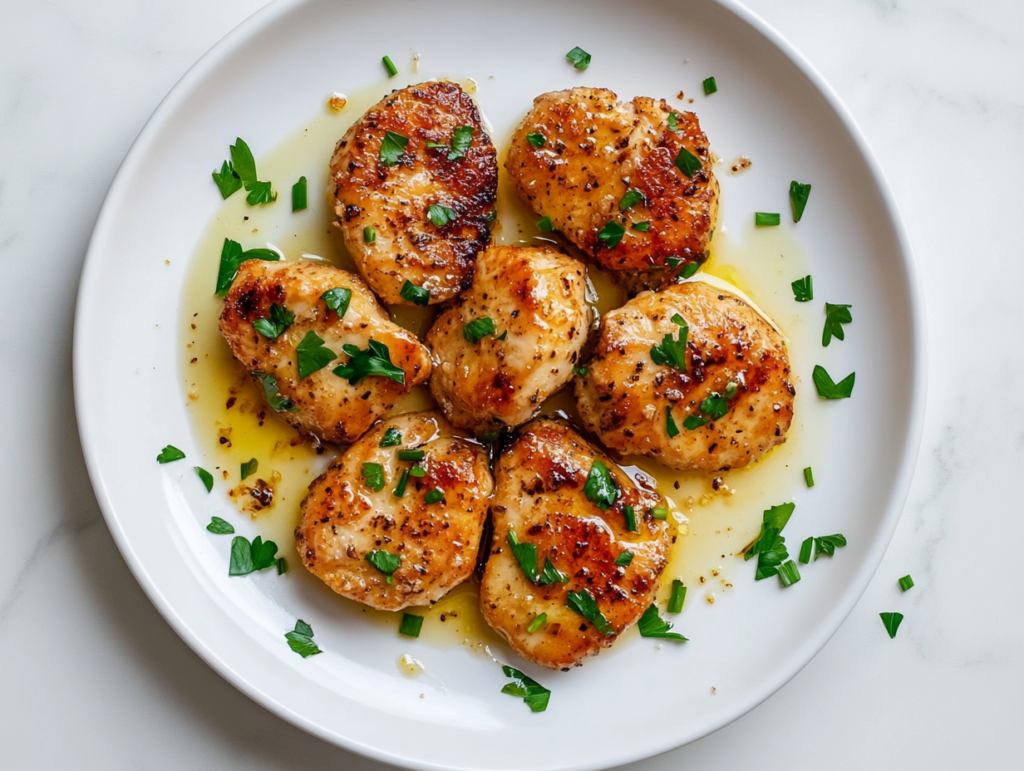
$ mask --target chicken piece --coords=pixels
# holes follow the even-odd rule
[[[401,291],[406,282],[428,291],[430,305],[450,300],[470,284],[476,255],[489,243],[497,191],[497,155],[472,99],[455,83],[431,81],[392,92],[354,124],[337,145],[331,161],[328,194],[335,203],[337,222],[361,275],[386,304],[413,304]],[[465,146],[467,129],[472,129],[471,141]]]
[[[795,390],[790,381],[790,367],[784,338],[744,300],[696,280],[653,293],[644,293],[604,317],[592,360],[587,365],[587,375],[576,379],[575,393],[582,420],[607,446],[622,453],[646,455],[676,469],[720,470],[745,466],[784,440],[792,419]]]
[[[641,97],[620,104],[615,93],[606,89],[576,88],[541,95],[514,133],[505,165],[520,195],[538,215],[546,216],[568,239],[606,268],[618,271],[660,271],[671,277],[704,260],[716,217],[719,187],[713,173],[708,141],[694,113],[673,111],[665,101]]]
[[[220,319],[220,330],[236,358],[251,372],[263,391],[270,408],[302,433],[335,443],[353,443],[378,419],[388,413],[400,397],[427,380],[431,371],[430,353],[412,333],[393,323],[363,281],[351,273],[330,266],[305,262],[273,262],[250,260],[243,263],[228,292]],[[352,293],[342,316],[328,305],[323,294],[337,288]],[[292,313],[295,318],[274,338],[266,336],[278,331],[274,326],[288,320]],[[338,374],[338,367],[357,365],[354,376]],[[322,367],[300,377],[299,369],[311,364]],[[360,380],[359,366],[370,366],[371,373]],[[316,350],[328,349],[316,363]]]
[[[586,268],[581,262],[548,247],[491,247],[480,255],[472,287],[438,317],[425,338],[436,359],[430,388],[443,413],[456,425],[482,433],[520,425],[536,415],[545,399],[569,382],[587,336],[590,314],[585,298]],[[492,330],[473,342],[474,333]]]
[[[560,422],[540,419],[525,426],[513,444],[504,450],[497,465],[495,494],[491,506],[494,534],[481,586],[481,606],[485,619],[524,657],[548,668],[565,669],[611,645],[651,604],[667,560],[671,539],[667,521],[655,519],[651,511],[662,503],[652,481],[639,474],[635,483],[617,465]],[[610,506],[590,489],[589,477],[599,478],[602,463],[617,497]],[[529,578],[510,544],[513,531],[521,549],[535,548],[537,575]],[[600,616],[587,618],[571,606],[577,602],[595,603]],[[530,633],[529,626],[539,614],[547,614],[546,623]],[[628,530],[626,508],[632,506],[637,532]],[[627,550],[634,556],[626,567],[615,563]]]
[[[300,506],[302,518],[295,532],[296,546],[305,567],[337,593],[383,611],[430,605],[474,572],[493,482],[486,451],[474,442],[454,435],[451,426],[436,412],[400,415],[380,424],[353,445],[309,486],[309,494]],[[401,460],[399,453],[410,450],[423,452],[421,461]],[[414,468],[426,473],[420,477],[412,476]]]

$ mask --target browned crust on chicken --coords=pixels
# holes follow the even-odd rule
[[[662,271],[675,276],[689,265],[704,262],[717,212],[718,192],[708,141],[694,113],[674,111],[665,101],[640,96],[629,102],[617,102],[617,94],[607,89],[578,88],[541,95],[513,135],[506,166],[521,197],[586,253],[607,268],[618,271]],[[701,168],[688,178],[674,163],[683,148],[701,160]],[[610,220],[626,229],[619,244],[611,247],[598,236]],[[630,189],[643,193],[644,199],[622,213],[618,204]],[[540,133],[545,139],[544,145],[536,148],[526,137]],[[649,222],[646,233],[633,229],[633,224]],[[669,129],[669,116],[676,115],[676,131]]]
[[[430,82],[396,90],[371,109],[339,141],[330,162],[330,180],[328,188],[346,244],[365,280],[387,304],[410,304],[400,293],[405,280],[430,291],[431,304],[447,301],[469,286],[476,256],[489,242],[497,190],[497,155],[472,99],[454,82]],[[472,143],[464,157],[449,161],[447,149],[426,147],[428,142],[451,146],[454,130],[463,126],[473,127]],[[397,163],[388,167],[380,159],[381,146],[388,130],[409,139]],[[427,217],[430,205],[441,204],[458,214],[454,222],[438,227]],[[377,231],[375,243],[366,243],[364,227],[371,226]]]
[[[639,296],[604,317],[592,360],[587,365],[587,376],[575,378],[575,392],[582,420],[609,447],[623,453],[647,455],[677,469],[717,470],[741,467],[757,459],[775,445],[783,443],[793,417],[794,390],[785,340],[746,301],[697,280]],[[671,319],[678,313],[689,326],[685,372],[653,362],[651,350],[666,334],[678,339],[680,327]],[[736,383],[736,394],[725,416],[690,431],[683,425],[688,416],[697,415],[704,400],[713,393],[724,396],[729,382]],[[666,410],[669,405],[679,434],[670,438]]]
[[[413,334],[392,322],[363,281],[351,273],[326,265],[303,262],[272,262],[252,260],[243,263],[229,290],[219,322],[220,330],[236,358],[251,372],[274,375],[281,395],[292,400],[298,412],[284,411],[274,413],[300,431],[331,442],[348,443],[358,438],[378,419],[389,412],[399,398],[429,377],[431,368],[430,353]],[[354,385],[331,370],[349,359],[342,349],[346,343],[365,351],[371,338],[387,346],[393,364],[405,371],[405,385],[383,377],[371,376]],[[315,331],[337,358],[324,368],[302,379],[298,377],[295,349],[309,331]],[[254,328],[253,322],[270,316],[270,307],[276,304],[295,314],[295,321],[276,339],[267,339]],[[338,287],[352,291],[350,306],[342,319],[321,298],[323,293]]]
[[[507,639],[512,647],[526,658],[549,668],[567,668],[611,645],[650,605],[666,562],[671,538],[666,520],[655,520],[650,511],[662,502],[651,481],[644,479],[645,488],[634,483],[616,464],[561,422],[539,419],[524,426],[515,442],[504,450],[497,465],[495,494],[491,505],[494,533],[481,587],[481,607],[486,621]],[[508,530],[513,528],[520,542],[536,545],[539,567],[549,558],[556,569],[570,576],[568,582],[539,586],[527,578],[508,545]],[[613,506],[604,512],[583,493],[594,459],[603,461],[622,493]],[[590,591],[615,634],[605,635],[566,604],[570,592]],[[638,532],[626,530],[625,506],[634,508]],[[533,633],[526,630],[540,613],[547,613],[547,624]],[[614,563],[627,549],[635,555],[627,568]]]
[[[297,550],[305,567],[338,594],[382,610],[399,610],[406,607],[430,605],[474,572],[493,481],[486,452],[479,445],[452,434],[451,426],[435,412],[400,415],[376,426],[310,484],[309,493],[301,505],[301,521],[295,532]],[[383,550],[402,559],[391,580],[366,558],[374,550]],[[375,462],[383,467],[385,485],[379,492],[367,487],[362,464]],[[404,472],[417,465],[426,470],[424,478],[409,477],[403,497],[394,494]],[[426,458],[418,463],[398,460],[398,451],[405,449],[423,449]],[[378,447],[389,427],[399,430],[403,439],[398,446]],[[437,487],[444,491],[443,502],[426,503],[426,494]]]

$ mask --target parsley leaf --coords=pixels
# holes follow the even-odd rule
[[[544,135],[538,132],[534,132],[527,135],[526,139],[533,147],[538,148],[544,147],[546,143],[546,139]]]
[[[668,117],[667,122],[668,129],[673,132],[677,132],[679,129],[679,120],[680,116],[675,112],[671,112]]]
[[[606,465],[598,459],[594,459],[584,487],[584,493],[588,500],[594,503],[604,512],[611,507],[619,496],[621,492],[612,478]]]
[[[629,189],[622,198],[619,203],[619,207],[620,211],[625,211],[637,204],[645,201],[645,197],[640,191],[633,189]]]
[[[259,318],[253,322],[253,326],[260,334],[269,339],[276,339],[294,322],[295,314],[287,310],[283,305],[279,305],[275,303],[270,306],[268,317]]]
[[[567,574],[556,569],[548,557],[545,557],[544,567],[541,571],[538,583],[542,586],[558,583],[567,583],[569,579]]]
[[[430,299],[430,290],[414,285],[411,281],[406,280],[403,285],[400,292],[400,296],[407,301],[420,306],[428,306]]]
[[[164,464],[183,459],[186,457],[185,453],[172,445],[166,445],[158,455],[156,459],[158,463]]]
[[[501,692],[524,700],[525,704],[534,712],[541,712],[545,711],[549,703],[551,691],[520,671],[508,665],[503,665],[502,670],[506,677],[513,678],[513,682],[507,684],[502,688]]]
[[[714,420],[724,417],[729,412],[728,400],[716,392],[712,392],[702,402],[699,408],[700,414],[689,415],[684,422],[684,427],[688,430],[694,430],[703,426]]]
[[[233,526],[222,518],[213,515],[210,522],[206,527],[207,530],[215,534],[232,534],[236,531]]]
[[[432,504],[443,502],[445,499],[445,494],[443,490],[435,487],[427,492],[424,497],[425,503]]]
[[[579,70],[586,70],[590,64],[592,59],[591,55],[579,47],[575,47],[566,54],[566,58],[573,62],[574,67]]]
[[[368,343],[368,348],[364,351],[351,344],[344,344],[343,351],[350,357],[348,362],[333,369],[333,374],[347,379],[351,385],[357,385],[368,376],[378,376],[388,378],[400,384],[405,385],[405,371],[392,363],[389,349],[383,343],[370,339]]]
[[[364,478],[364,483],[366,487],[377,492],[381,491],[385,486],[384,470],[381,464],[370,462],[366,462],[362,464],[362,475]]]
[[[224,200],[242,188],[242,182],[228,161],[224,161],[219,172],[215,170],[211,174]]]
[[[387,428],[381,441],[379,442],[378,447],[382,448],[401,445],[402,441],[402,434],[393,426]]]
[[[494,320],[488,317],[472,320],[464,326],[463,333],[464,338],[470,343],[476,345],[484,336],[491,335],[496,335],[496,326]]]
[[[536,545],[531,543],[521,543],[513,529],[509,529],[507,535],[507,540],[511,549],[513,554],[527,578],[533,583],[537,583],[539,578],[538,567],[538,557]]]
[[[298,377],[302,379],[324,368],[332,361],[337,358],[337,354],[324,346],[324,341],[314,331],[309,330],[296,348],[296,358]]]
[[[257,182],[257,176],[255,160],[248,145],[240,138],[236,138],[236,143],[230,146],[231,163],[233,171],[238,175],[243,185],[248,186]]]
[[[611,636],[616,634],[607,619],[599,609],[597,602],[593,594],[584,587],[580,592],[568,592],[566,606],[579,614],[592,623],[597,630],[606,636]]]
[[[235,536],[231,545],[229,568],[229,576],[239,576],[276,566],[277,545],[272,541],[264,542],[259,535],[250,543],[244,536]]]
[[[391,131],[386,131],[379,153],[379,157],[380,161],[384,166],[389,167],[397,163],[409,142],[409,138]]]
[[[896,612],[882,612],[880,615],[882,622],[890,638],[894,639],[897,633],[898,629],[904,618],[903,614]]]
[[[624,227],[618,222],[614,220],[609,220],[598,234],[598,239],[604,242],[607,247],[611,249],[618,245],[622,239],[625,233]]]
[[[297,182],[292,187],[292,213],[304,210],[308,207],[307,184],[307,180],[305,176],[301,176]]]
[[[640,619],[638,625],[641,637],[670,639],[682,642],[689,641],[686,637],[679,633],[671,632],[673,625],[660,618],[656,605],[652,603],[643,614]]]
[[[702,164],[699,158],[684,147],[681,147],[679,153],[673,164],[686,176],[692,179],[695,174],[702,169]]]
[[[225,237],[220,258],[215,294],[219,296],[225,295],[229,289],[242,263],[251,259],[257,259],[267,261],[280,261],[280,256],[272,250],[260,248],[243,251],[239,243]]]
[[[248,192],[247,203],[252,206],[266,204],[276,201],[277,195],[272,189],[272,182],[260,182],[258,181],[246,186]]]
[[[679,429],[672,415],[672,405],[666,405],[666,429],[669,438],[673,438],[680,433]]]
[[[471,145],[474,132],[473,126],[460,126],[454,130],[452,139],[451,150],[447,158],[450,161],[463,158]]]
[[[631,224],[631,228],[639,232],[648,232],[650,225],[650,221],[645,221]]]
[[[303,658],[318,654],[322,652],[313,640],[313,631],[310,625],[301,620],[297,620],[294,630],[284,635],[288,643],[289,647]]]
[[[433,204],[428,207],[427,217],[436,227],[441,228],[455,221],[458,216],[454,210],[448,207],[438,204]]]
[[[792,206],[793,219],[795,223],[800,221],[803,215],[811,189],[811,184],[802,184],[794,180],[791,183],[789,193]]]
[[[554,229],[553,224],[549,216],[545,216],[536,222],[536,227],[542,232],[549,232]]]
[[[343,318],[349,307],[352,295],[351,290],[346,288],[334,288],[322,293],[321,298],[327,307],[336,312],[339,319]]]
[[[758,559],[755,580],[761,580],[778,573],[778,568],[790,557],[781,533],[795,509],[795,504],[790,502],[771,507],[763,513],[763,521],[760,536],[744,551],[744,559],[749,560],[756,555]]]
[[[214,480],[212,474],[203,468],[196,466],[193,467],[206,489],[208,493],[211,492],[214,484]]]
[[[807,302],[813,300],[813,287],[811,274],[792,282],[791,285],[794,295],[796,302]]]
[[[294,404],[293,400],[280,394],[279,385],[275,376],[271,374],[256,372],[255,377],[260,380],[268,406],[275,411],[280,412],[298,412],[299,408]]]
[[[814,537],[814,560],[816,561],[820,556],[824,555],[830,557],[834,556],[836,547],[845,547],[847,544],[847,539],[841,534],[828,535],[830,536]]]
[[[401,556],[393,554],[383,550],[373,550],[364,558],[372,565],[386,576],[386,582],[389,584],[393,583],[393,573],[400,567],[401,561]]]
[[[845,339],[845,333],[842,325],[852,323],[852,315],[850,311],[851,305],[835,305],[825,302],[825,308],[826,318],[822,340],[822,345],[827,347],[834,336],[841,341]]]
[[[683,424],[685,429],[690,430],[694,430],[703,426],[710,422],[710,420],[695,414],[687,416]]]
[[[255,458],[251,458],[250,460],[242,463],[240,467],[240,474],[242,481],[254,473],[258,470],[258,460]]]
[[[835,383],[825,369],[819,365],[815,365],[812,374],[812,379],[819,397],[830,400],[848,398],[852,395],[855,381],[855,373],[852,373],[838,383]]]
[[[631,563],[633,559],[634,555],[631,551],[624,551],[615,559],[615,565],[623,567],[628,567]]]
[[[814,539],[811,537],[807,537],[802,543],[798,559],[801,564],[808,564],[811,560],[811,555]]]
[[[701,265],[697,262],[691,262],[684,268],[680,275],[684,279],[692,277],[698,270]]]
[[[651,357],[655,364],[673,367],[685,373],[688,330],[688,324],[679,314],[675,314],[672,319],[680,328],[678,339],[674,339],[669,333],[663,337],[662,344],[651,347]]]

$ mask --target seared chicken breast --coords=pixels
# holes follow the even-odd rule
[[[651,604],[668,555],[671,538],[666,520],[655,519],[651,511],[662,502],[652,482],[641,476],[635,483],[613,462],[562,423],[541,419],[524,426],[518,438],[502,452],[496,468],[496,488],[491,507],[494,533],[481,587],[481,607],[487,622],[507,639],[513,648],[529,660],[550,668],[567,668],[611,645]],[[530,631],[531,625],[544,613],[547,619]],[[623,556],[628,550],[633,558],[625,565]],[[635,521],[635,532],[629,529],[630,515]]]
[[[473,573],[493,485],[487,454],[478,444],[454,435],[450,425],[434,412],[401,415],[381,423],[354,444],[309,486],[309,493],[301,505],[301,521],[295,532],[297,549],[305,567],[338,594],[385,611],[432,604]]]
[[[506,166],[519,194],[538,215],[549,217],[555,228],[604,267],[619,271],[659,271],[670,277],[705,259],[717,211],[718,193],[708,142],[694,113],[674,111],[665,101],[640,96],[629,102],[618,102],[614,91],[595,88],[576,88],[540,95],[513,135]]]
[[[443,413],[456,425],[482,433],[523,424],[537,414],[544,400],[569,382],[587,336],[590,316],[585,296],[586,268],[581,262],[548,247],[491,247],[479,256],[472,286],[438,317],[425,338],[436,359],[430,388]]]
[[[432,367],[429,352],[413,334],[393,323],[367,286],[357,276],[334,267],[306,262],[274,262],[251,260],[243,263],[230,287],[219,322],[221,332],[235,356],[257,379],[272,410],[301,432],[330,442],[351,443],[367,431],[376,420],[388,413],[400,397],[428,378]]]
[[[719,470],[745,466],[784,440],[792,419],[794,394],[786,345],[782,336],[744,300],[704,283],[695,281],[640,295],[603,318],[596,348],[585,375],[575,380],[575,394],[582,419],[606,446],[625,454],[647,455],[677,469]]]
[[[355,123],[337,145],[331,161],[328,194],[334,202],[339,227],[361,275],[386,304],[428,304],[426,294],[412,300],[414,290],[402,291],[406,283],[429,293],[429,304],[446,302],[469,285],[477,253],[488,245],[497,191],[497,155],[472,99],[456,83],[429,82],[394,91]]]

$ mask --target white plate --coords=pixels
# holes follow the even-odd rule
[[[367,3],[278,1],[241,25],[193,67],[158,108],[123,163],[104,204],[87,256],[77,310],[74,375],[80,432],[97,496],[121,551],[150,598],[183,638],[225,678],[282,717],[329,741],[382,760],[416,768],[577,769],[613,766],[671,749],[715,730],[754,707],[794,675],[834,633],[870,580],[896,525],[912,472],[923,411],[923,316],[908,241],[883,178],[848,114],[814,70],[768,26],[734,3],[637,0],[627,7],[606,0],[563,4],[530,0],[499,4],[462,1]],[[538,716],[499,691],[506,680],[492,662],[458,649],[434,651],[431,665],[446,688],[400,676],[394,662],[407,643],[374,627],[335,628],[321,596],[290,588],[302,583],[266,575],[231,580],[225,575],[227,540],[209,536],[203,526],[228,503],[200,489],[187,462],[160,467],[153,456],[168,441],[198,457],[181,385],[178,315],[190,255],[219,203],[208,172],[238,133],[254,147],[272,148],[310,119],[331,92],[382,84],[380,57],[386,52],[406,66],[415,50],[427,75],[473,76],[481,85],[477,97],[501,142],[538,93],[577,84],[608,86],[622,95],[698,96],[703,77],[716,76],[720,93],[694,104],[717,152],[728,160],[742,153],[755,159],[748,177],[725,187],[725,225],[740,230],[756,210],[788,212],[789,179],[814,183],[807,214],[795,231],[814,275],[816,298],[853,304],[855,319],[846,340],[814,354],[835,376],[858,371],[854,399],[828,405],[829,442],[813,463],[820,482],[813,492],[822,532],[845,532],[851,544],[824,569],[785,593],[770,581],[737,593],[726,607],[686,617],[687,645],[659,651],[638,644],[568,673],[540,673],[554,692],[549,711]],[[313,621],[326,653],[303,661],[282,642],[297,616]],[[574,72],[562,55],[577,44],[594,54],[587,73]],[[795,485],[797,504],[810,498]]]

